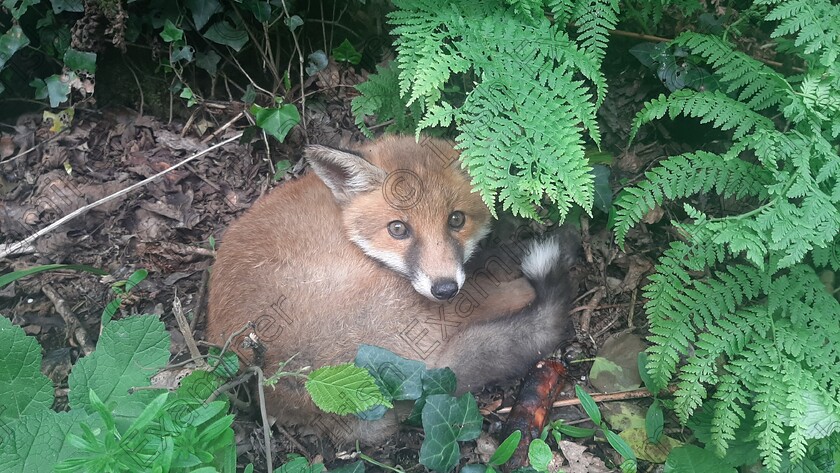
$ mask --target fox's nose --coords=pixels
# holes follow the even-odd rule
[[[458,285],[455,280],[447,279],[442,279],[434,282],[431,288],[431,292],[434,297],[440,300],[449,299],[457,293],[459,289]]]

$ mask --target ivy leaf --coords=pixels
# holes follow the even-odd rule
[[[356,66],[361,60],[362,56],[346,38],[339,46],[333,49],[332,54],[335,60],[339,62],[348,62]]]
[[[403,358],[385,349],[369,345],[361,345],[355,359],[355,364],[368,370],[375,380],[380,389],[395,400],[417,400],[423,393],[423,376],[426,369],[425,364],[419,361]]]
[[[5,32],[0,38],[0,71],[4,68],[6,64],[17,51],[29,45],[30,41],[21,28],[17,24]],[[7,6],[5,1],[3,6]]]
[[[201,30],[207,23],[212,15],[223,10],[218,0],[186,0],[186,7],[190,10],[196,30]]]
[[[206,38],[216,43],[228,46],[239,52],[243,46],[247,43],[248,39],[247,31],[234,27],[228,21],[221,20],[211,25],[203,35]]]
[[[479,412],[474,398],[469,392],[458,398],[445,394],[428,396],[422,415],[422,420],[424,431],[426,435],[420,449],[420,463],[430,469],[437,471],[449,471],[457,465],[460,458],[460,450],[457,441],[473,440],[479,436],[481,428],[482,418]]]
[[[63,80],[62,75],[55,74],[45,79],[46,88],[51,107],[56,108],[62,103],[68,100],[70,92],[70,80],[76,76],[71,71],[67,80]]]
[[[178,27],[167,18],[165,21],[163,30],[160,34],[161,38],[167,43],[182,40],[183,38],[184,31]]]
[[[3,0],[2,6],[10,11],[15,20],[19,20],[26,12],[30,6],[37,4],[40,0]]]
[[[300,122],[300,115],[295,105],[287,104],[277,108],[265,108],[253,103],[250,109],[255,118],[256,125],[275,137],[278,141],[282,142],[290,130]]]
[[[217,73],[217,68],[221,58],[215,51],[209,50],[207,53],[201,52],[196,53],[196,66],[207,71],[210,76],[215,77]]]
[[[194,57],[194,47],[187,45],[177,46],[173,48],[170,57],[170,63],[174,64],[175,63],[181,60],[184,60],[188,63],[192,62]]]
[[[310,76],[314,75],[318,72],[325,69],[328,65],[328,57],[322,50],[318,50],[308,55],[309,60],[305,69],[306,73]]]
[[[21,327],[14,326],[8,318],[0,316],[0,426],[5,420],[15,419],[27,414],[33,414],[43,411],[49,410],[53,403],[54,389],[49,378],[43,375],[40,370],[42,357],[41,348],[35,338],[27,336]]]
[[[303,25],[304,23],[300,16],[294,15],[289,18],[283,21],[287,26],[292,33],[299,27]]]
[[[313,371],[309,376],[305,385],[313,400],[320,409],[326,412],[342,415],[361,412],[378,405],[392,406],[390,402],[384,397],[374,379],[366,369],[348,363],[334,366],[326,366]]]
[[[59,14],[63,12],[78,12],[76,13],[84,12],[84,5],[82,0],[51,0],[52,7],[54,14]]]
[[[85,71],[92,74],[96,72],[96,65],[97,53],[80,51],[68,47],[64,55],[64,62],[65,66],[74,71]]]
[[[422,380],[422,396],[416,400],[411,413],[405,422],[412,425],[421,425],[422,419],[422,411],[425,405],[427,396],[438,394],[454,394],[457,383],[455,375],[448,367],[444,368],[428,370],[423,373]]]

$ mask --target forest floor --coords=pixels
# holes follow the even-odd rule
[[[103,269],[112,276],[104,279],[78,271],[47,272],[20,280],[0,290],[0,312],[37,339],[44,348],[44,370],[58,387],[57,409],[66,403],[68,370],[83,352],[58,308],[62,303],[95,341],[103,309],[113,297],[109,284],[143,268],[150,273],[120,308],[121,314],[159,314],[173,335],[172,355],[184,360],[187,352],[183,338],[171,313],[176,297],[192,320],[197,339],[201,340],[206,301],[208,268],[212,266],[216,244],[224,245],[223,230],[265,192],[302,172],[301,149],[305,143],[339,145],[362,140],[349,109],[356,91],[348,86],[362,81],[367,73],[332,64],[320,74],[339,76],[338,82],[314,78],[307,90],[321,90],[307,98],[304,114],[307,129],[297,125],[283,143],[272,145],[270,153],[235,142],[217,149],[155,181],[94,208],[35,240],[32,245],[0,262],[0,273],[52,263],[83,264]],[[147,178],[238,132],[247,123],[241,118],[226,129],[222,128],[244,108],[242,103],[232,103],[198,109],[191,123],[167,121],[123,108],[77,109],[71,128],[55,136],[38,113],[21,116],[0,134],[0,243],[7,244],[21,240],[71,212]],[[641,289],[669,238],[667,224],[659,223],[655,233],[642,224],[629,235],[626,249],[617,249],[605,214],[596,211],[592,218],[584,217],[581,228],[585,256],[579,268],[580,290],[572,312],[579,339],[571,348],[571,379],[559,399],[573,398],[575,381],[593,392],[639,387],[638,375],[633,376],[646,325]],[[660,158],[691,149],[697,131],[650,124],[631,146],[626,143],[630,125],[641,104],[666,90],[653,75],[626,52],[633,42],[613,41],[610,54],[621,59],[608,62],[609,95],[600,112],[602,151],[610,155],[610,183],[614,195],[624,186],[635,182]],[[506,415],[497,411],[514,403],[518,384],[488,388],[476,395],[485,420],[485,434],[476,442],[465,442],[462,461],[481,461]],[[578,451],[568,446],[566,471],[612,471],[618,458],[606,443],[589,439],[577,441]],[[363,450],[366,455],[416,472],[421,435],[409,429],[387,443]],[[262,439],[256,421],[242,415],[235,424],[242,463],[262,464]],[[594,386],[589,377],[595,356],[602,356],[625,368],[630,381]],[[309,438],[294,442],[284,435],[274,434],[275,466],[291,451],[313,457],[320,453]],[[578,405],[553,410],[551,415],[585,427],[585,415]],[[280,180],[275,180],[273,162],[286,159],[293,165]],[[646,224],[670,221],[661,211],[649,214]],[[642,415],[650,400],[630,401]],[[328,83],[342,83],[345,87],[329,90]]]

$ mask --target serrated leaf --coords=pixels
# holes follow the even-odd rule
[[[335,366],[325,366],[314,371],[310,374],[306,383],[306,388],[316,405],[323,411],[343,415],[364,411],[378,405],[392,406],[389,400],[385,398],[371,375],[367,369],[349,363]]]
[[[68,441],[68,433],[80,434],[79,424],[85,423],[99,429],[102,425],[97,415],[89,415],[79,409],[68,412],[55,412],[48,409],[34,415],[28,415],[16,421],[5,423],[0,428],[0,461],[4,471],[25,472],[51,472],[56,464],[74,454],[78,454],[78,449]]]
[[[236,353],[230,350],[226,351],[219,361],[217,358],[221,352],[220,348],[212,347],[207,352],[215,358],[208,359],[208,364],[212,367],[219,366],[212,372],[221,377],[231,378],[239,371],[240,367],[239,359]]]
[[[423,428],[426,436],[421,446],[420,455],[420,463],[430,469],[443,472],[448,471],[456,466],[460,458],[460,449],[457,442],[475,439],[480,434],[482,418],[479,412],[474,398],[469,392],[457,398],[445,394],[428,396],[422,415]]]
[[[158,393],[154,391],[141,391],[129,396],[128,391],[132,387],[148,386],[150,377],[166,365],[169,358],[169,349],[170,339],[164,325],[157,316],[134,316],[109,323],[103,330],[95,351],[77,362],[68,378],[70,407],[74,409],[83,409],[90,412],[92,407],[89,400],[89,391],[94,390],[100,399],[115,411],[115,416],[137,416]]]
[[[266,108],[253,104],[250,109],[255,118],[255,121],[258,126],[273,136],[279,141],[282,142],[290,130],[300,122],[300,115],[295,105],[287,104],[277,108]]]
[[[11,419],[16,419],[24,415],[45,411],[51,408],[54,398],[54,390],[51,380],[41,373],[41,348],[36,339],[26,335],[23,329],[12,324],[10,320],[0,315],[0,425]]]

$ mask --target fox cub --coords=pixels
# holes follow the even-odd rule
[[[459,393],[479,389],[488,382],[524,375],[531,364],[573,334],[568,315],[571,290],[568,274],[578,243],[570,234],[516,243],[484,262],[468,261],[491,228],[491,214],[459,166],[458,154],[446,140],[390,136],[350,152],[311,145],[304,151],[313,171],[272,191],[226,230],[212,271],[206,339],[220,345],[251,321],[253,328],[241,333],[231,346],[247,359],[253,352],[237,348],[245,337],[255,340],[264,348],[263,367],[270,376],[282,362],[292,359],[283,371],[352,362],[361,343],[383,347],[403,357],[421,360],[430,368],[450,367],[457,376]],[[312,403],[299,377],[283,377],[273,389],[266,389],[268,412],[282,424],[310,428],[340,424],[347,434],[344,441],[376,442],[392,432],[397,420],[387,417],[375,423],[321,413]]]

